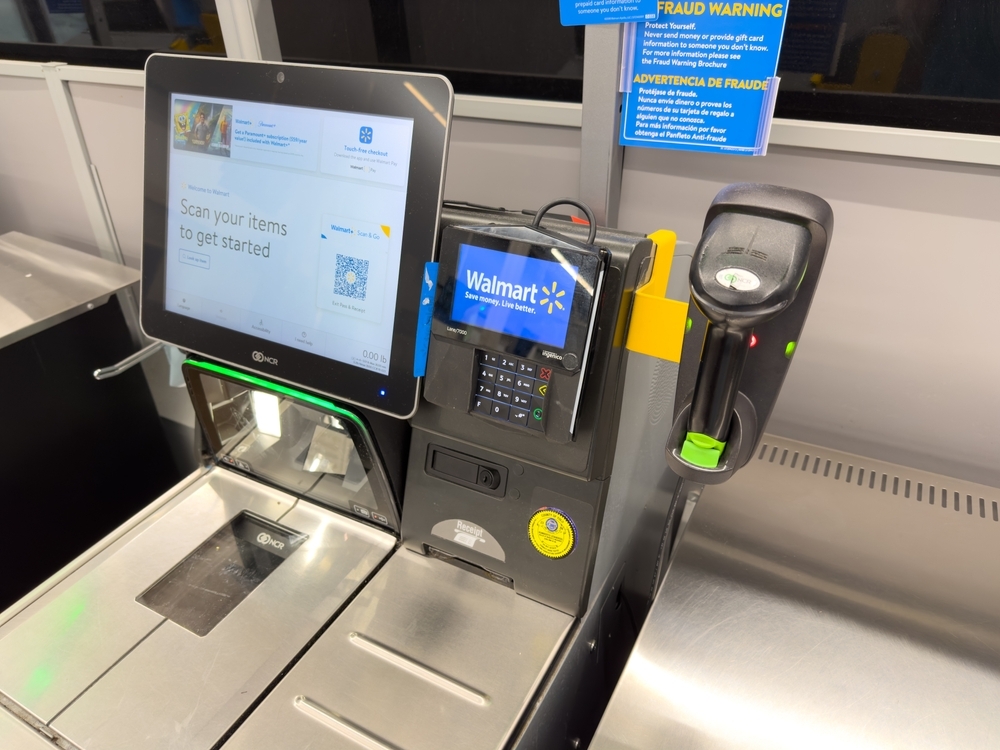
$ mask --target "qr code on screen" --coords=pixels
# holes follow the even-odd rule
[[[367,281],[369,261],[345,255],[337,254],[336,259],[334,287],[335,294],[362,301],[366,299]]]

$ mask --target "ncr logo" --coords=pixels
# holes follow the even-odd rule
[[[278,365],[278,361],[276,358],[265,355],[262,351],[252,351],[252,358],[255,362],[260,363],[265,363],[276,366]]]
[[[283,549],[285,545],[284,543],[272,537],[267,532],[261,532],[257,537],[258,543],[264,546],[271,546],[279,549]]]
[[[361,126],[359,133],[359,142],[363,144],[371,144],[373,139],[373,128],[366,126]]]

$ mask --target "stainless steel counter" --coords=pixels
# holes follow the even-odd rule
[[[0,707],[0,747],[4,750],[55,750],[55,746],[39,733],[31,728],[19,719]]]
[[[88,254],[17,232],[9,232],[0,236],[0,349],[94,307],[106,303],[111,294],[138,281],[140,272]]]
[[[759,454],[730,483],[706,489],[695,507],[664,582],[592,745],[593,750],[776,749],[983,748],[1000,746],[1000,547],[999,490],[768,436]]]

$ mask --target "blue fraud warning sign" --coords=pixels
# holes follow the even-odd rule
[[[660,15],[657,21],[637,24],[633,52],[623,63],[622,145],[758,155],[765,154],[778,82],[775,76],[788,3],[659,2]]]
[[[657,19],[657,0],[560,0],[560,21],[563,26],[572,26],[643,21]]]

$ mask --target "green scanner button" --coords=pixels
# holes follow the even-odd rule
[[[689,432],[686,436],[680,454],[682,459],[695,466],[711,469],[717,467],[726,444],[704,434]]]

